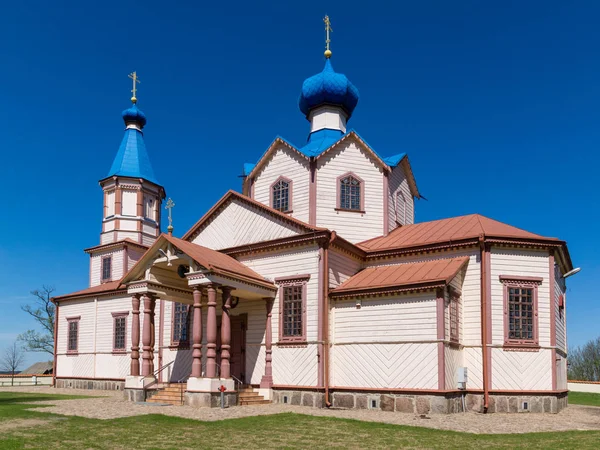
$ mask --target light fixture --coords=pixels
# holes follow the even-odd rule
[[[581,268],[579,267],[577,268],[575,268],[572,270],[563,275],[564,280],[565,279],[580,272]]]

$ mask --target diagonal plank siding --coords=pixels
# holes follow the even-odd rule
[[[551,351],[548,349],[543,349],[537,352],[526,352],[504,351],[503,349],[492,348],[492,389],[497,390],[552,390]]]
[[[455,389],[458,387],[456,374],[459,367],[464,367],[463,355],[463,351],[446,345],[444,350],[445,354],[445,385],[446,389]]]

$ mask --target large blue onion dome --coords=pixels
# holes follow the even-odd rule
[[[358,90],[349,80],[344,74],[339,74],[334,71],[329,58],[325,61],[325,66],[322,72],[309,78],[304,81],[299,101],[299,107],[303,114],[308,117],[311,110],[321,105],[327,104],[340,106],[345,110],[349,118],[352,114],[359,100],[359,94]]]
[[[136,124],[141,128],[145,126],[147,121],[146,116],[134,103],[130,108],[126,109],[122,112],[122,116],[125,123],[127,125],[131,123]]]

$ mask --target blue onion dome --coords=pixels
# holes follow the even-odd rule
[[[144,127],[147,121],[145,114],[137,107],[135,102],[131,107],[123,111],[122,114],[123,119],[126,125],[133,123],[133,124],[137,124],[140,128]]]
[[[329,58],[327,58],[322,72],[309,78],[304,81],[299,101],[299,109],[308,117],[311,110],[321,105],[328,104],[342,107],[350,118],[359,100],[359,94],[358,90],[348,79],[344,74],[339,74],[334,71]]]

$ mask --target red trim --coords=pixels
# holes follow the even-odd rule
[[[164,320],[165,300],[160,298],[160,303],[159,312],[160,316],[159,319],[159,333],[158,356],[158,366],[163,368],[163,358],[164,336]],[[163,383],[163,372],[162,369],[159,373],[158,381]]]
[[[438,289],[437,292],[436,308],[437,324],[437,338],[441,342],[438,342],[438,390],[445,390],[445,366],[444,343],[441,341],[445,340],[445,306],[444,289]]]
[[[113,277],[112,278],[113,273],[112,254],[111,255],[103,256],[101,259],[100,275],[101,275],[100,279],[101,283],[111,282]],[[110,276],[107,278],[104,277],[104,265],[106,260],[110,260]]]
[[[486,306],[486,334],[487,350],[486,354],[487,362],[487,388],[488,392],[492,390],[493,369],[492,356],[492,352],[490,348],[492,344],[492,302],[491,279],[491,246],[488,246],[485,256],[486,258],[486,299],[487,297]]]
[[[389,234],[389,203],[390,205],[389,198],[389,176],[388,172],[384,172],[383,177],[383,209],[384,207],[383,216],[383,235],[386,236]]]
[[[549,297],[550,309],[550,346],[553,347],[551,354],[552,389],[556,391],[557,385],[557,375],[556,352],[556,297],[555,274],[555,266],[554,251],[549,251],[549,289],[550,293]]]
[[[343,175],[337,177],[336,182],[336,206],[335,210],[338,211],[354,212],[365,213],[365,206],[364,202],[365,198],[365,183],[363,179],[353,172],[345,172]],[[360,200],[360,206],[359,210],[341,208],[341,181],[349,176],[353,177],[359,182]]]
[[[79,322],[82,316],[74,316],[70,317],[65,317],[68,324],[67,333],[67,355],[78,355],[78,345],[80,333]],[[69,349],[71,338],[71,329],[70,324],[73,322],[77,323],[76,340],[74,349]]]
[[[317,179],[316,160],[312,157],[309,166],[309,221],[308,221],[310,225],[315,226],[317,221],[317,184]]]
[[[128,247],[126,244],[123,248],[123,275],[127,273],[128,271]]]
[[[53,385],[56,386],[57,363],[57,356],[58,350],[57,346],[58,336],[59,308],[59,304],[60,303],[56,302],[55,312],[54,335],[54,348],[53,379]]]
[[[488,315],[488,305],[491,301],[488,288],[491,283],[489,265],[490,260],[489,255],[490,250],[488,245],[485,243],[484,236],[481,236],[479,241],[480,243],[480,287],[481,303],[480,307],[481,327],[482,359],[482,376],[484,400],[484,410],[486,413],[489,406],[489,392],[491,384],[491,353],[488,347],[488,329],[490,326]]]
[[[170,344],[169,349],[188,349],[190,346],[190,336],[191,314],[191,305],[186,304],[172,301],[171,304],[171,321]],[[173,340],[175,327],[174,328],[176,307],[177,304],[181,304],[187,307],[187,341]]]
[[[293,210],[293,180],[283,176],[279,176],[270,186],[269,189],[270,207],[279,211],[283,213],[291,213]],[[288,208],[285,210],[280,210],[274,207],[274,201],[273,188],[279,181],[283,181],[288,184]]]
[[[533,348],[539,347],[539,334],[538,301],[538,281],[526,281],[518,279],[514,277],[506,276],[500,276],[503,283],[503,299],[504,321],[504,346],[512,348],[522,347]],[[533,290],[533,335],[534,335],[533,339],[509,339],[509,318],[508,314],[509,310],[508,306],[509,298],[509,294],[508,290],[511,288],[525,288]]]
[[[500,275],[499,278],[500,282],[523,282],[538,283],[542,283],[543,279],[542,277],[528,277],[522,276],[504,275]]]
[[[307,313],[306,309],[307,299],[307,279],[299,281],[282,282],[279,286],[278,292],[279,300],[279,339],[277,345],[286,344],[291,344],[306,343],[306,331],[307,323],[306,325]],[[302,286],[302,292],[302,332],[301,336],[284,336],[283,334],[284,290],[287,287],[293,287],[295,286]]]
[[[300,274],[298,275],[294,275],[274,278],[274,282],[277,283],[288,283],[297,281],[299,282],[306,281],[306,282],[310,279],[311,275],[309,274]]]
[[[324,386],[324,346],[323,342],[324,322],[324,289],[323,285],[324,281],[324,250],[321,246],[318,251],[319,256],[318,269],[318,328],[317,332],[318,350],[317,359],[318,357],[318,386]]]

